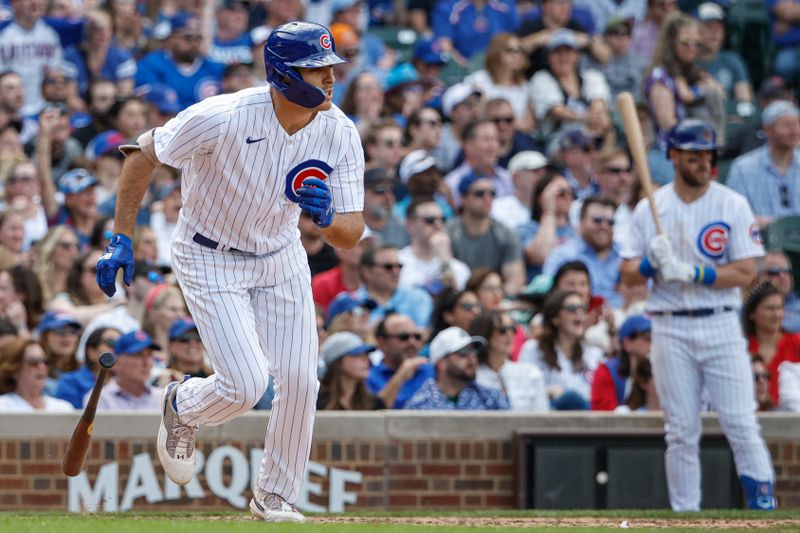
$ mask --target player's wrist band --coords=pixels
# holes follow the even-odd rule
[[[716,271],[713,267],[705,266],[695,266],[695,277],[694,279],[695,283],[710,286],[714,283],[717,277]]]
[[[128,247],[132,247],[132,241],[130,237],[121,233],[116,233],[110,238],[109,243],[114,245],[123,244],[127,245]]]
[[[640,262],[638,271],[645,277],[653,277],[656,273],[656,269],[652,265],[647,257],[644,257]]]

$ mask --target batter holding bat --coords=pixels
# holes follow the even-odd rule
[[[774,474],[769,453],[761,436],[757,418],[751,367],[740,325],[741,289],[749,284],[755,275],[756,261],[764,252],[755,219],[745,198],[728,188],[710,180],[717,147],[715,132],[709,124],[695,119],[686,119],[674,126],[668,136],[668,156],[675,168],[675,181],[655,192],[653,213],[646,198],[636,207],[628,236],[624,242],[622,272],[624,282],[630,285],[640,284],[652,277],[653,283],[647,307],[652,317],[652,367],[658,395],[664,410],[667,447],[665,459],[670,502],[675,511],[697,511],[701,507],[699,444],[701,433],[701,391],[706,389],[730,445],[749,509],[774,509],[776,505],[773,490]],[[658,220],[664,233],[657,231]]]
[[[216,372],[208,378],[194,378],[167,385],[162,400],[162,422],[158,433],[157,452],[168,477],[180,485],[190,482],[195,470],[195,436],[199,425],[219,425],[250,410],[267,389],[268,371],[274,376],[275,394],[265,440],[265,452],[249,510],[257,518],[269,521],[305,521],[294,505],[303,481],[309,457],[318,386],[317,376],[318,341],[308,262],[297,227],[301,209],[308,213],[328,243],[338,248],[353,248],[363,232],[363,181],[364,157],[359,136],[352,122],[332,102],[334,78],[332,66],[346,61],[336,54],[334,41],[327,28],[307,22],[292,22],[275,28],[263,47],[269,88],[258,87],[207,99],[184,110],[165,125],[139,136],[138,145],[120,148],[127,154],[118,192],[114,234],[107,250],[98,262],[97,281],[106,294],[112,295],[118,269],[123,269],[126,284],[133,275],[133,253],[131,243],[137,211],[155,166],[165,164],[181,169],[183,205],[172,241],[172,266]]]

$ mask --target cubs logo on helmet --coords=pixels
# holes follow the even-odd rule
[[[726,223],[719,221],[710,223],[701,229],[697,242],[698,248],[702,254],[712,259],[718,259],[723,257],[727,247],[730,231],[730,226]]]
[[[329,164],[319,160],[311,159],[298,164],[289,171],[286,177],[285,195],[293,202],[298,202],[299,198],[297,192],[303,185],[304,180],[308,178],[317,178],[324,181],[327,180],[333,169]]]
[[[331,47],[331,39],[329,35],[328,34],[324,34],[320,36],[320,44],[323,49],[330,49]]]

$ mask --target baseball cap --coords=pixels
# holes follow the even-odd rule
[[[361,298],[352,293],[340,293],[330,304],[326,317],[326,327],[332,322],[335,317],[343,313],[347,313],[359,308],[369,311],[375,309],[376,305],[372,300]]]
[[[432,64],[445,65],[449,59],[449,55],[441,49],[441,46],[436,39],[428,38],[428,39],[420,39],[414,49],[413,58],[427,64]]]
[[[70,80],[75,80],[78,76],[78,71],[74,64],[67,61],[62,60],[60,61],[56,61],[49,64],[44,67],[44,74],[46,76],[52,73],[60,73]]]
[[[619,330],[618,334],[620,339],[627,338],[642,333],[651,331],[651,322],[645,315],[632,315],[625,320]]]
[[[108,130],[94,137],[90,142],[87,149],[88,154],[93,161],[100,157],[108,155],[112,155],[116,156],[118,153],[121,157],[123,155],[116,150],[125,143],[125,138],[121,133],[115,130]]]
[[[465,101],[474,94],[481,95],[481,91],[476,87],[468,83],[462,83],[464,82],[454,84],[445,91],[442,97],[442,106],[445,116],[449,117],[454,108]]]
[[[375,350],[375,346],[364,342],[359,336],[351,332],[337,332],[327,337],[320,347],[320,355],[326,368],[338,360],[345,356],[366,354]]]
[[[560,47],[568,47],[577,50],[579,47],[574,34],[571,30],[565,29],[559,29],[553,34],[548,43],[548,51],[554,50]]]
[[[633,26],[633,19],[629,18],[616,17],[609,19],[602,33],[605,35],[616,33],[623,29],[626,33],[630,34]]]
[[[118,338],[114,346],[114,352],[117,356],[125,354],[137,354],[148,348],[152,348],[156,350],[161,350],[161,346],[156,343],[147,333],[141,330],[131,332],[127,333]]]
[[[786,81],[780,76],[775,75],[764,80],[759,88],[757,95],[759,99],[763,100],[780,98],[784,98],[790,94],[790,90],[787,86]]]
[[[195,35],[201,35],[200,19],[186,12],[181,12],[170,19],[170,23],[169,36],[179,31],[184,31],[188,34]]]
[[[174,340],[193,330],[197,331],[197,326],[191,318],[187,317],[182,317],[175,320],[170,327],[168,335],[169,340]]]
[[[133,278],[134,280],[139,277],[147,277],[150,282],[159,284],[164,282],[163,276],[162,276],[158,267],[147,261],[143,260],[136,260],[134,263],[134,271]]]
[[[719,21],[724,21],[726,17],[723,8],[718,4],[711,2],[704,2],[698,6],[697,13],[697,18],[701,21],[710,21],[714,20]]]
[[[350,24],[339,22],[331,24],[330,28],[330,32],[336,47],[344,49],[359,47],[360,39],[358,34]]]
[[[762,123],[764,127],[769,126],[780,118],[790,116],[798,116],[800,113],[797,106],[791,102],[786,100],[778,100],[769,104],[762,113]]]
[[[492,180],[494,178],[491,176],[479,176],[472,171],[461,179],[458,185],[458,192],[462,195],[466,195],[471,187],[475,182],[479,180],[484,179]]]
[[[478,336],[470,336],[467,332],[460,328],[456,327],[449,327],[437,334],[432,341],[429,348],[429,356],[433,365],[445,357],[466,347],[470,346],[477,348],[484,346],[487,342],[485,338]]]
[[[407,183],[413,176],[436,166],[436,160],[426,151],[421,149],[410,152],[401,162],[398,172],[400,178],[403,183]]]
[[[548,159],[538,151],[529,150],[520,152],[513,156],[508,164],[507,170],[512,174],[521,170],[537,170],[548,165]]]
[[[387,92],[391,90],[396,89],[419,82],[420,77],[416,69],[409,63],[400,63],[390,70],[386,78],[385,84]]]
[[[364,178],[364,183],[365,187],[371,189],[378,185],[385,184],[391,185],[392,179],[383,167],[375,167],[365,171]]]
[[[98,179],[83,168],[76,168],[65,173],[59,180],[59,190],[65,194],[77,194],[89,188],[98,184]]]
[[[580,127],[566,132],[559,140],[559,148],[562,150],[568,150],[578,148],[582,149],[593,146],[595,145],[597,138]]]
[[[156,107],[161,115],[175,115],[179,113],[181,109],[178,100],[177,92],[173,88],[163,84],[156,83],[142,85],[136,89],[135,94]]]
[[[76,318],[69,314],[61,312],[50,311],[43,315],[39,324],[38,329],[40,334],[53,330],[59,329],[66,326],[72,326],[80,330],[81,325]]]

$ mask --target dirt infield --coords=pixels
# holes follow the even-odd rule
[[[433,526],[488,527],[507,528],[543,527],[564,528],[632,528],[669,529],[692,528],[704,530],[740,530],[769,531],[794,527],[800,531],[800,519],[777,518],[773,519],[755,519],[743,518],[739,519],[681,518],[632,518],[628,519],[607,517],[469,517],[445,516],[441,517],[419,516],[356,516],[339,515],[335,516],[311,516],[306,518],[308,522],[319,524],[373,524]],[[208,520],[233,521],[251,520],[250,515],[238,515],[207,516]]]

